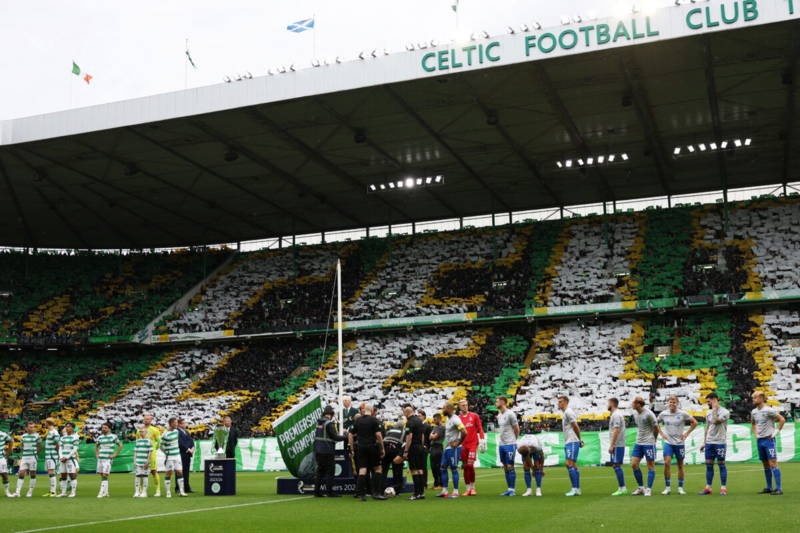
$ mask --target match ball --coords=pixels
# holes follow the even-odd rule
[[[387,487],[384,492],[384,495],[388,497],[393,497],[396,495],[395,491],[393,487]]]

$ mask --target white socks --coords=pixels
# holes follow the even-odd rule
[[[165,492],[168,498],[169,497],[171,496],[171,478],[166,478],[164,484],[165,482]]]
[[[53,475],[49,475],[49,485],[51,495],[56,493],[56,489],[57,479],[54,473]]]
[[[108,481],[107,479],[103,479],[101,480],[100,489],[100,493],[105,495],[108,494]]]
[[[62,494],[66,494],[67,492],[67,487],[68,483],[67,479],[62,479],[60,483],[61,493]]]

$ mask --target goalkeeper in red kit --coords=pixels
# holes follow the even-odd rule
[[[459,403],[459,416],[466,430],[466,436],[462,443],[462,462],[466,489],[465,496],[474,496],[477,494],[475,488],[475,465],[478,449],[485,450],[486,446],[485,436],[480,417],[476,413],[470,412],[467,399],[462,399]]]

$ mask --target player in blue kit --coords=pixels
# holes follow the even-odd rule
[[[766,394],[761,391],[755,391],[752,396],[755,407],[751,412],[752,433],[757,440],[757,446],[759,457],[763,464],[766,481],[766,486],[760,493],[765,494],[782,495],[781,480],[781,472],[777,465],[777,456],[775,436],[781,431],[785,423],[785,418],[774,409],[766,404]],[[778,423],[777,432],[774,426]],[[775,486],[773,490],[773,479]]]
[[[499,434],[497,438],[499,447],[499,456],[504,469],[507,483],[507,490],[500,495],[502,496],[515,496],[516,477],[515,464],[515,460],[517,449],[517,440],[520,430],[516,415],[507,407],[508,399],[503,396],[498,396],[495,404],[498,410],[497,421],[498,422]]]
[[[658,431],[664,440],[663,447],[665,488],[662,494],[668,496],[671,492],[671,465],[673,456],[677,462],[678,472],[678,494],[685,495],[684,484],[685,474],[684,469],[685,447],[685,441],[698,424],[696,420],[688,412],[678,409],[679,403],[677,396],[670,396],[668,400],[668,409],[658,414]],[[688,431],[685,427],[689,424]]]
[[[580,474],[577,466],[577,462],[580,448],[585,444],[581,439],[581,435],[577,417],[573,410],[569,407],[569,398],[566,396],[559,396],[558,401],[558,406],[562,413],[562,428],[564,436],[565,458],[569,476],[573,488],[564,495],[569,497],[581,495],[580,484]]]
[[[655,478],[655,452],[656,436],[658,435],[657,420],[653,412],[645,407],[645,403],[642,397],[636,397],[633,401],[633,420],[637,429],[637,436],[632,455],[631,464],[638,487],[631,495],[638,496],[651,496],[653,483]],[[643,477],[639,466],[642,458],[646,460],[648,471],[647,489],[644,488]]]
[[[710,410],[706,415],[706,422],[704,444],[699,450],[705,452],[706,470],[706,487],[698,494],[703,495],[711,495],[714,472],[714,463],[716,459],[719,469],[721,482],[720,495],[727,495],[727,468],[725,463],[727,436],[727,424],[730,418],[730,412],[720,405],[717,393],[712,393],[707,396],[707,400]]]

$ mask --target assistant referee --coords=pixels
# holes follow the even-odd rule
[[[407,406],[404,410],[404,414],[406,418],[406,435],[403,456],[409,463],[409,469],[412,476],[414,488],[414,494],[407,499],[411,501],[419,500],[425,498],[424,494],[426,485],[425,472],[425,463],[424,432],[425,430],[423,422],[414,412],[413,408]]]

